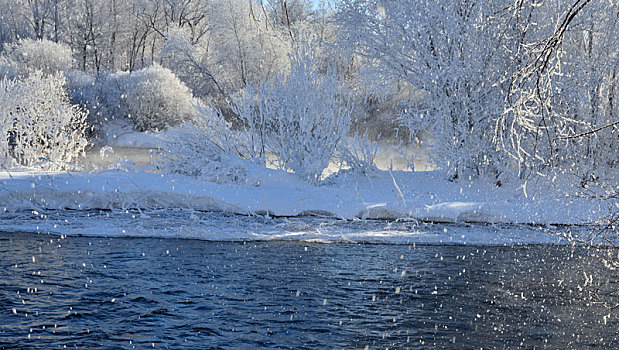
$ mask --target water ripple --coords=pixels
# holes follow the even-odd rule
[[[0,282],[0,348],[151,348],[250,348],[453,348],[536,348],[615,348],[619,346],[619,318],[606,306],[617,302],[617,294],[611,281],[618,281],[617,273],[604,269],[599,260],[582,247],[535,245],[511,246],[319,244],[303,242],[221,242],[149,238],[65,237],[13,232],[0,234],[0,266],[4,267]],[[593,285],[584,285],[584,273],[596,275]]]

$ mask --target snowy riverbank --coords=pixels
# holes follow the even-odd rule
[[[593,200],[568,196],[579,189],[566,178],[557,180],[549,186],[546,182],[512,183],[498,187],[480,180],[448,182],[440,172],[421,172],[379,171],[369,175],[352,173],[342,174],[326,184],[319,186],[309,185],[292,174],[248,164],[246,183],[231,183],[219,184],[181,175],[165,175],[144,171],[108,170],[96,173],[43,172],[23,169],[0,173],[0,210],[11,212],[23,210],[81,210],[104,209],[118,210],[131,209],[190,209],[202,211],[220,211],[244,215],[305,216],[318,215],[346,219],[413,219],[438,222],[461,222],[549,224],[581,224],[601,219],[606,214],[607,204]]]

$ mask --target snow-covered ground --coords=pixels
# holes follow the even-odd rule
[[[567,179],[557,180],[554,187],[545,183],[513,183],[498,187],[480,180],[452,182],[446,181],[442,173],[430,172],[379,171],[369,175],[343,172],[327,184],[315,187],[303,181],[293,174],[261,167],[247,161],[247,180],[243,183],[229,183],[219,184],[177,174],[163,175],[141,167],[108,170],[92,173],[47,172],[31,170],[0,171],[0,209],[4,211],[35,210],[148,209],[178,208],[205,211],[220,211],[246,215],[270,213],[275,216],[300,216],[317,214],[345,219],[393,219],[408,218],[426,221],[457,222],[560,224],[579,224],[598,220],[606,213],[604,204],[590,199],[567,197],[575,188]]]

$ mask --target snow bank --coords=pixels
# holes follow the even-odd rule
[[[528,184],[524,189],[520,183],[498,187],[479,181],[446,182],[439,172],[379,172],[372,177],[350,173],[335,178],[331,183],[320,186],[311,186],[292,174],[272,169],[266,169],[248,162],[246,183],[219,184],[181,175],[164,175],[142,171],[133,172],[112,170],[96,173],[50,173],[24,170],[11,172],[0,172],[0,211],[15,212],[22,210],[87,210],[98,209],[113,210],[140,209],[188,209],[202,211],[216,211],[247,215],[268,213],[283,217],[306,216],[323,216],[346,219],[412,219],[436,222],[449,222],[560,224],[580,224],[601,219],[605,212],[603,203],[583,198],[567,198],[565,183],[555,189],[544,184]]]

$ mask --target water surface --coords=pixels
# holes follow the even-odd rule
[[[183,239],[68,237],[42,234],[13,232],[0,234],[0,348],[147,348],[179,349],[192,348],[454,348],[619,348],[619,324],[616,313],[606,305],[616,301],[610,281],[617,279],[589,250],[577,247],[544,245],[488,246],[395,244],[321,244],[293,241],[253,242],[219,242]]]

